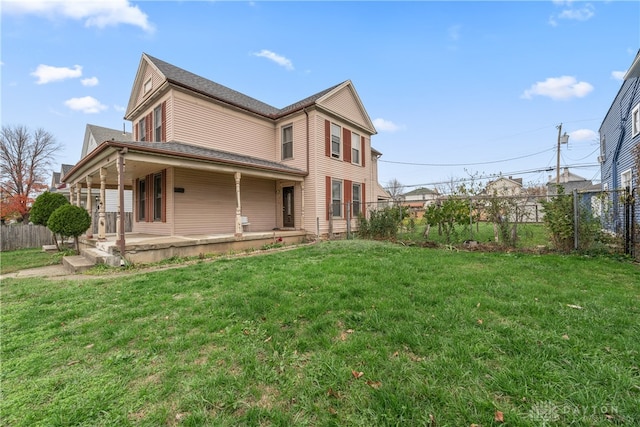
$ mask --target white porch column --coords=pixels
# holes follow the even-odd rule
[[[75,191],[74,186],[73,184],[69,184],[69,201],[71,205],[74,205],[74,198],[75,200],[74,193]]]
[[[75,187],[76,194],[75,201],[77,206],[80,207],[81,207],[81,192],[82,186],[80,182],[76,183],[76,189]]]
[[[236,237],[242,236],[243,231],[241,213],[242,215],[241,205],[240,184],[241,176],[241,172],[236,172],[235,175],[236,195],[237,201],[235,221],[235,233]]]
[[[125,163],[124,159],[125,155],[128,151],[126,147],[119,152],[117,160],[118,184],[118,211],[116,224],[118,237],[116,242],[119,248],[121,259],[125,260],[125,248],[126,248],[124,224],[124,181]]]
[[[301,227],[298,228],[304,229],[306,228],[305,223],[305,191],[304,193],[305,185],[303,180],[301,183]]]
[[[92,192],[91,194],[92,186],[92,179],[91,175],[86,177],[87,190],[86,209],[89,214],[91,218],[90,228],[87,230],[86,235],[89,239],[93,237],[94,215],[92,208]]]
[[[98,206],[99,208],[98,236],[98,240],[106,240],[106,225],[105,210],[106,188],[106,184],[107,172],[106,168],[100,168],[100,198]]]

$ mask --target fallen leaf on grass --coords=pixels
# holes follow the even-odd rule
[[[68,361],[67,366],[72,366],[77,364],[81,362],[78,360],[74,360],[69,362]]]
[[[483,427],[479,424],[476,424],[474,423],[469,426],[471,427]]]
[[[477,322],[480,326],[481,325],[483,324],[483,320],[482,319],[478,319]]]
[[[380,381],[374,381],[368,380],[367,379],[366,384],[375,389],[379,389],[381,386],[382,385]]]
[[[436,423],[435,418],[432,414],[429,414],[429,427],[436,427]]]
[[[89,349],[95,346],[94,345],[93,343],[91,344],[90,344],[84,347],[87,349]]]
[[[363,372],[359,372],[359,371],[352,370],[352,374],[354,378],[358,379],[362,377],[364,374]]]
[[[562,338],[566,340],[570,339],[568,338],[570,337],[566,334],[565,334],[561,336],[563,337]]]
[[[494,419],[496,422],[503,423],[504,421],[504,416],[502,412],[496,410],[495,412]]]
[[[568,304],[567,303],[567,307],[581,310],[584,308],[578,305]]]
[[[328,410],[331,415],[337,415],[337,411],[332,407],[331,408],[330,406]]]
[[[264,340],[265,343],[271,341],[272,337],[273,336],[269,336],[268,338]]]
[[[329,388],[327,392],[327,396],[337,398],[335,399],[340,399],[341,397],[339,393],[335,391],[331,388]]]
[[[393,354],[393,357],[397,357],[399,356],[399,352],[397,351],[396,350]]]

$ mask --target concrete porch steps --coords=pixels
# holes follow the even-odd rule
[[[81,250],[81,255],[69,256],[63,257],[63,265],[70,273],[79,273],[87,270],[98,264],[106,264],[112,266],[120,266],[120,257],[100,250],[95,248],[87,248]]]

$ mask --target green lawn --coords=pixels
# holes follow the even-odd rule
[[[603,257],[464,252],[428,249],[357,240],[321,243],[282,252],[204,262],[182,268],[116,278],[55,281],[6,279],[2,281],[2,356],[0,424],[8,426],[247,425],[451,426],[498,425],[529,426],[553,425],[640,426],[640,267]]]
[[[5,274],[24,269],[32,268],[50,265],[60,264],[63,256],[69,253],[65,252],[59,252],[51,253],[45,252],[41,249],[24,249],[14,251],[0,252],[0,274]]]

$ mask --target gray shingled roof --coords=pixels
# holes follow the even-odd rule
[[[124,132],[119,130],[107,128],[95,125],[87,124],[87,128],[88,128],[98,144],[107,140],[130,141],[132,138],[132,134],[129,132]]]
[[[241,155],[229,152],[218,150],[177,142],[161,142],[115,141],[124,144],[131,149],[139,149],[146,151],[160,152],[172,155],[214,161],[218,161],[252,167],[264,168],[297,174],[307,174],[303,171],[283,164],[254,157]]]
[[[173,65],[146,54],[145,55],[160,71],[170,82],[199,92],[219,100],[236,106],[249,111],[271,118],[277,118],[284,115],[301,108],[312,105],[315,101],[337,87],[342,83],[331,87],[281,109],[272,106],[236,91]]]

